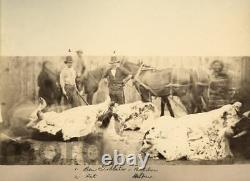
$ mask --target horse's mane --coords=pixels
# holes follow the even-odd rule
[[[128,61],[129,60],[122,60],[121,62],[121,66],[126,69],[127,69],[128,71],[128,67],[131,67],[129,68],[134,70],[129,70],[131,72],[134,74],[137,73],[137,72],[141,65],[142,65],[142,67],[141,71],[153,71],[157,70],[156,68],[151,66],[152,65],[144,64],[143,61],[138,61],[137,63]]]
[[[142,63],[143,65],[143,67],[147,68],[151,68],[154,69],[156,68],[152,66],[144,63],[143,61],[138,61],[137,63],[133,62],[123,59],[121,62],[121,65],[127,64],[131,64],[130,65],[139,67]]]

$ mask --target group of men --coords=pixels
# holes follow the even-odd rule
[[[118,104],[124,104],[125,102],[124,89],[125,84],[132,78],[132,74],[125,69],[120,66],[120,61],[116,58],[118,57],[114,54],[111,58],[110,63],[109,61],[110,67],[105,74],[104,77],[108,80],[109,94],[111,101]],[[78,89],[79,89],[77,85],[77,79],[79,79],[80,75],[73,67],[73,60],[72,56],[66,56],[66,60],[64,61],[65,65],[65,66],[60,73],[60,84],[62,91],[63,94],[67,100],[67,101],[72,107],[76,107],[81,105],[81,99],[83,99],[82,95]],[[78,56],[82,55],[82,51],[77,51]]]

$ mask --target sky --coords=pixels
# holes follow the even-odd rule
[[[114,49],[119,55],[142,56],[197,56],[202,55],[225,56],[250,55],[250,0],[136,0],[25,0],[0,0],[1,4],[1,55],[6,56],[50,56],[65,55],[69,48],[73,50],[82,49],[85,55],[111,55]]]

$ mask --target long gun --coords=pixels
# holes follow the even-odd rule
[[[84,102],[86,105],[90,105],[89,104],[85,99],[80,93],[77,89],[76,87],[76,91],[79,96]]]

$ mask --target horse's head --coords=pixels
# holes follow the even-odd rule
[[[137,72],[139,68],[142,63],[142,61],[141,61],[137,63],[135,63],[125,60],[124,58],[121,62],[120,66],[124,68],[129,71],[132,75],[135,75]]]

